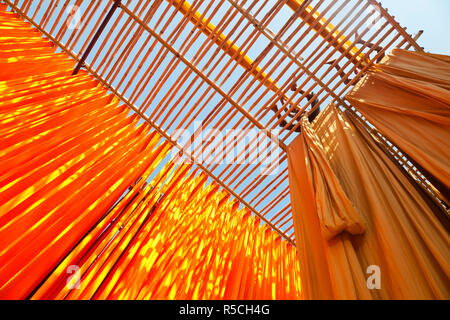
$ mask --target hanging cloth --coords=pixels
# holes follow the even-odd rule
[[[303,289],[306,299],[449,299],[450,254],[449,249],[450,239],[447,231],[435,215],[438,208],[429,202],[397,165],[383,152],[366,128],[350,112],[343,112],[331,104],[320,115],[312,126],[303,120],[301,133],[289,147],[288,154],[290,186]],[[379,287],[375,278],[370,276],[379,276]]]

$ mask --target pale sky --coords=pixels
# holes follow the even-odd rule
[[[397,21],[404,27],[407,27],[408,33],[415,34],[420,30],[424,30],[424,33],[418,41],[421,46],[425,47],[425,51],[435,53],[450,55],[450,0],[379,0],[385,8],[388,8],[390,13],[395,16]]]

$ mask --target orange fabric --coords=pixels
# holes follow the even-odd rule
[[[346,98],[359,111],[385,136],[436,179],[446,188],[450,188],[450,57],[398,50],[394,50],[382,64],[376,66]]]
[[[33,299],[51,298],[56,299],[297,299],[301,297],[295,248],[275,234],[243,209],[239,210],[236,202],[227,200],[229,196],[222,192],[213,184],[205,185],[206,177],[202,174],[195,177],[188,173],[189,166],[181,166],[175,169],[169,169],[170,163],[144,188],[135,187],[121,202],[121,207],[116,207],[92,233],[101,236],[92,244],[93,237],[88,235],[60,265],[34,295]],[[81,289],[71,291],[60,278],[69,265],[78,265],[81,269]],[[177,177],[157,189],[158,182],[170,176]],[[83,256],[77,253],[88,247]],[[171,183],[177,185],[170,193]],[[160,203],[154,201],[164,194]],[[279,263],[280,257],[285,263]]]
[[[193,175],[191,165],[167,161],[171,146],[146,124],[138,124],[138,117],[133,115],[102,87],[86,73],[70,76],[75,63],[62,55],[54,53],[48,42],[40,38],[24,23],[5,12],[0,12],[0,299],[124,299],[297,299],[301,297],[296,249],[242,208],[214,183],[206,184],[207,178],[204,174]],[[72,265],[80,267],[81,283],[80,289],[67,286]],[[162,170],[154,172],[161,164]]]
[[[290,183],[296,233],[300,262],[303,291],[306,299],[449,299],[450,254],[449,249],[450,239],[448,233],[435,215],[437,208],[423,198],[420,192],[380,148],[365,128],[348,113],[343,112],[333,106],[329,106],[319,116],[311,127],[307,121],[302,123],[302,133],[290,146],[288,150]],[[381,273],[381,288],[370,290],[366,283],[370,275],[367,271],[369,266],[379,266]],[[352,222],[360,221],[356,232],[349,228]],[[347,199],[353,206],[338,205],[338,199],[348,204]],[[345,220],[340,228],[335,228],[335,222]],[[330,235],[329,228],[330,222],[335,232]],[[351,219],[342,219],[346,212]],[[322,205],[325,200],[330,205]]]

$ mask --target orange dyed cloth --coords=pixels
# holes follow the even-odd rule
[[[450,66],[449,57],[437,55],[405,51],[397,49],[387,56],[382,63],[373,67],[371,71],[345,98],[360,112],[385,136],[412,159],[419,166],[421,171],[438,182],[445,197],[450,201],[450,150]]]
[[[56,54],[53,47],[26,23],[20,21],[11,13],[0,11],[0,299],[52,299],[297,299],[301,297],[296,249],[243,209],[214,183],[207,184],[206,176],[195,173],[190,165],[166,161],[172,147],[147,124],[138,124],[139,117],[129,114],[129,110],[90,76],[83,72],[71,77],[74,64],[65,54]]]
[[[449,299],[450,254],[449,250],[450,238],[448,232],[437,216],[444,214],[385,153],[363,124],[348,111],[344,112],[331,104],[323,111],[312,125],[306,120],[302,122],[302,134],[289,146],[289,174],[295,226],[299,253],[303,290],[306,299]]]

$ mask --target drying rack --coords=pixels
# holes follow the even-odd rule
[[[295,245],[295,236],[290,201],[286,150],[289,144],[298,134],[299,118],[312,109],[334,103],[354,113],[374,133],[387,152],[442,206],[438,192],[405,155],[378,132],[345,100],[344,96],[369,68],[393,48],[424,50],[416,42],[422,31],[412,36],[375,0],[228,0],[224,1],[194,0],[190,3],[182,0],[111,0],[107,1],[79,0],[2,0],[9,8],[28,21],[48,39],[77,62],[74,73],[86,70],[158,132],[187,158],[194,162],[193,170],[201,170],[288,241]],[[244,142],[251,132],[258,132],[235,157],[246,158],[245,162],[222,163],[219,155],[212,151],[221,146],[226,148]],[[210,128],[219,130],[236,129],[238,133],[230,140]],[[180,142],[180,129],[195,127],[188,140]],[[268,160],[275,154],[276,173],[268,172]]]

